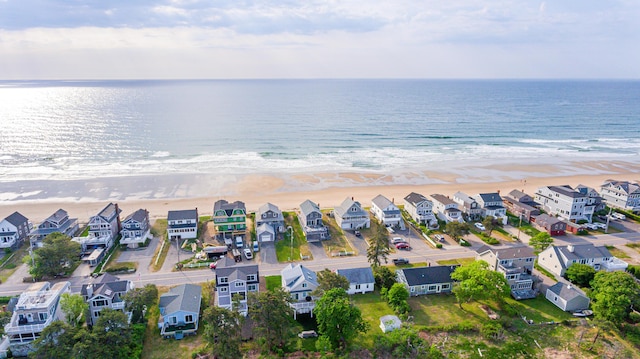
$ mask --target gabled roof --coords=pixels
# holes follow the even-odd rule
[[[334,212],[337,216],[342,217],[346,214],[352,215],[356,215],[360,216],[362,215],[366,215],[366,212],[362,208],[361,204],[357,201],[356,201],[351,197],[347,197],[340,206],[337,206],[334,210]],[[359,210],[355,212],[348,211],[352,206],[356,206]]]
[[[548,188],[552,191],[571,198],[583,198],[587,196],[573,189],[571,186],[567,185],[563,185],[561,186],[550,186],[546,187]]]
[[[442,283],[449,283],[453,281],[451,278],[451,274],[457,266],[431,266],[429,267],[421,267],[409,268],[397,270],[403,272],[409,286],[424,285]]]
[[[224,210],[227,216],[231,216],[233,215],[233,211],[237,209],[241,209],[246,214],[246,210],[245,203],[241,201],[229,202],[225,200],[219,200],[214,203],[214,216],[216,211],[220,210]]]
[[[114,218],[119,215],[121,211],[118,207],[117,205],[118,204],[110,203],[104,207],[95,217],[100,217],[104,219],[109,222]]]
[[[318,205],[311,201],[307,199],[300,206],[300,210],[304,217],[310,213],[315,212],[320,212]]]
[[[266,223],[262,223],[261,225],[257,227],[256,232],[258,235],[262,233],[267,232],[273,234],[275,234],[275,232],[272,226]]]
[[[484,203],[491,202],[502,202],[502,197],[497,193],[481,193],[477,195],[482,199],[482,200]]]
[[[184,210],[168,211],[168,220],[170,221],[175,220],[196,219],[197,222],[197,209],[193,209],[191,210]]]
[[[582,297],[587,298],[585,294],[580,290],[574,286],[566,284],[559,282],[552,286],[548,287],[548,290],[562,298],[568,301],[577,297]]]
[[[111,298],[117,293],[126,292],[132,283],[128,280],[120,280],[119,278],[108,273],[106,273],[93,282],[94,283],[84,284],[81,288],[81,295],[88,295],[88,290],[90,286],[93,286],[93,294],[89,297],[93,297],[97,295],[100,295]]]
[[[508,196],[515,199],[519,201],[522,198],[529,195],[519,190],[517,190],[515,189],[510,192],[509,192]],[[531,197],[530,195],[529,197]]]
[[[449,198],[441,194],[432,194],[431,197],[432,199],[441,203],[444,205],[454,204],[458,204],[456,202]]]
[[[17,227],[23,224],[29,220],[17,211],[10,215],[5,218],[6,221]]]
[[[524,245],[498,249],[496,248],[492,248],[486,245],[483,245],[475,251],[480,254],[490,251],[495,254],[497,259],[514,259],[536,257],[536,255],[531,247]]]
[[[615,187],[620,190],[621,190],[627,194],[637,193],[640,192],[640,184],[627,181],[620,181],[609,179],[605,181],[605,182],[601,187],[611,186]]]
[[[148,217],[149,213],[146,209],[138,209],[138,210],[128,215],[123,221],[124,222],[131,220],[138,222],[144,222],[147,217]]]
[[[270,211],[276,213],[281,217],[282,213],[278,207],[271,203],[267,202],[267,203],[259,207],[259,208],[256,214],[256,217],[260,217],[262,214]]]
[[[561,246],[551,246],[554,248],[564,256],[568,260],[574,260],[596,258],[609,258],[613,256],[605,246],[595,246],[590,243],[588,244],[573,245]]]
[[[410,193],[410,194],[404,197],[404,200],[416,206],[422,202],[424,201],[428,201],[430,202],[424,195],[413,192]]]
[[[459,200],[469,204],[476,202],[477,202],[474,198],[470,196],[463,192],[458,191],[452,196],[455,198],[459,199]]]
[[[565,224],[565,228],[567,223],[562,220],[555,217],[550,216],[546,214],[541,214],[535,217],[535,223],[540,226],[547,228],[553,225],[558,223]]]
[[[241,280],[246,281],[248,275],[256,275],[256,279],[255,282],[259,282],[259,269],[258,265],[245,265],[243,266],[234,266],[218,268],[216,270],[216,278],[227,277],[230,282],[237,280]]]
[[[384,196],[380,194],[374,198],[373,197],[372,203],[375,204],[378,208],[383,209],[391,205],[396,206],[389,199]]]
[[[46,219],[45,218],[45,222],[49,222],[47,221],[59,223],[61,220],[67,217],[68,217],[68,213],[64,210],[62,209],[58,209],[58,210]]]
[[[166,315],[180,311],[183,311],[195,313],[199,313],[202,289],[201,286],[192,284],[183,284],[172,288],[166,293],[161,295],[159,301],[159,307],[165,310],[161,311]]]
[[[360,268],[340,269],[335,272],[347,278],[348,281],[352,284],[361,284],[374,283],[375,281],[371,267],[364,267]]]
[[[291,263],[281,271],[282,283],[284,288],[289,291],[305,282],[309,283],[313,289],[318,286],[317,277],[315,272],[299,264],[295,266]]]

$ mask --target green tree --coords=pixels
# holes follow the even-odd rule
[[[81,249],[80,244],[72,241],[70,237],[58,232],[47,235],[43,241],[43,247],[36,249],[33,254],[33,262],[30,272],[35,278],[41,278],[45,276],[53,277],[62,274],[69,274],[77,265],[80,261],[80,257]]]
[[[537,251],[542,251],[547,248],[547,247],[553,243],[553,239],[549,233],[545,232],[539,232],[539,233],[530,238],[529,244]]]
[[[427,341],[421,337],[415,329],[411,328],[402,328],[386,333],[379,333],[374,338],[373,352],[375,353],[375,357],[386,358],[430,358],[429,353],[430,347]]]
[[[379,266],[373,268],[374,277],[376,286],[380,289],[385,288],[389,288],[396,282],[396,278],[395,273],[391,271],[388,267],[384,266]]]
[[[204,323],[204,336],[208,343],[213,357],[223,359],[233,359],[242,357],[240,349],[241,342],[242,320],[239,313],[228,309],[215,306],[210,306],[203,312],[202,321]]]
[[[345,290],[341,288],[336,288],[325,292],[323,296],[316,302],[316,306],[314,310],[320,333],[330,339],[333,348],[337,348],[344,349],[352,339],[360,333],[365,333],[368,329],[368,324],[362,319],[362,315],[360,309],[352,305]]]
[[[596,319],[609,322],[618,326],[628,317],[632,305],[640,306],[640,286],[629,273],[619,271],[613,272],[600,272],[596,273],[591,283],[592,289],[589,294],[592,301],[592,308]]]
[[[287,340],[292,337],[291,326],[290,322],[292,315],[292,310],[289,304],[291,300],[290,294],[286,292],[281,288],[276,288],[275,290],[249,294],[249,316],[254,323],[254,332],[259,339],[263,340],[268,350],[273,350],[284,347]]]
[[[4,333],[4,326],[10,322],[12,315],[12,313],[11,312],[7,310],[8,311],[0,311],[0,338]]]
[[[451,278],[457,281],[453,290],[461,309],[463,302],[468,302],[472,300],[479,300],[491,298],[501,300],[510,294],[510,288],[506,279],[503,274],[490,269],[487,262],[480,260],[459,267],[451,274]]]
[[[404,313],[409,312],[410,308],[407,301],[409,297],[409,292],[403,284],[399,283],[394,283],[388,291],[386,295],[386,299],[389,304],[396,312],[400,313]]]
[[[318,286],[312,294],[319,297],[326,291],[335,288],[342,288],[348,291],[350,284],[347,278],[332,271],[326,268],[324,270],[317,272],[317,278]]]
[[[454,240],[459,241],[461,237],[469,233],[469,225],[466,223],[454,222],[450,222],[446,224],[445,229],[446,233],[450,235]]]
[[[596,270],[592,267],[586,264],[574,263],[567,269],[565,273],[565,277],[571,282],[579,286],[588,287],[595,276]]]
[[[76,294],[62,293],[60,300],[60,307],[65,316],[66,322],[74,326],[82,323],[82,317],[88,310],[88,304],[80,294]]]
[[[499,227],[498,221],[497,221],[495,217],[491,216],[486,216],[482,221],[482,223],[488,233],[490,237],[493,231],[494,230]]]
[[[38,359],[66,359],[72,357],[72,349],[75,343],[75,336],[78,330],[72,326],[62,321],[56,320],[46,327],[43,330],[40,337],[33,343],[34,351],[29,354],[29,358]]]
[[[147,284],[141,288],[135,288],[126,293],[123,297],[126,304],[125,308],[132,313],[131,324],[139,323],[144,323],[144,314],[146,309],[149,308],[156,303],[158,296],[158,292],[157,287],[153,284]]]
[[[380,266],[382,262],[387,263],[390,252],[390,247],[387,230],[385,226],[380,224],[376,222],[374,235],[369,239],[369,246],[367,249],[367,258],[372,267],[375,268]]]

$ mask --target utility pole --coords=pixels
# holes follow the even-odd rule
[[[522,216],[523,214],[522,209],[519,213],[519,220],[518,231],[517,240],[520,241],[520,234],[521,230]]]
[[[292,259],[292,255],[293,239],[293,228],[291,226],[287,226],[287,229],[285,230],[289,231],[290,229],[290,252],[289,261],[293,260]]]
[[[612,208],[610,208],[609,214],[607,216],[606,226],[605,231],[604,229],[605,235],[608,231],[608,229],[609,225],[612,212]]]

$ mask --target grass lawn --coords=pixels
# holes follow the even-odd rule
[[[514,308],[522,315],[523,315],[537,323],[550,321],[559,322],[566,320],[575,320],[575,318],[569,313],[563,311],[551,303],[544,296],[540,295],[537,298],[518,301],[511,298],[506,298],[506,303]]]
[[[359,254],[355,250],[350,244],[347,240],[341,228],[339,228],[336,221],[332,219],[328,220],[323,220],[324,225],[328,227],[330,234],[331,238],[330,240],[322,241],[323,247],[327,253],[327,255],[331,257],[332,253],[345,252],[351,252],[355,255]],[[327,213],[331,211],[326,210],[322,213]]]
[[[475,261],[475,260],[474,256],[469,258],[460,258],[456,259],[444,260],[436,261],[440,265],[465,265],[471,263]]]
[[[624,259],[628,259],[631,258],[628,254],[616,247],[611,245],[606,245],[605,247],[607,248],[612,255],[618,258]]]
[[[280,275],[275,275],[273,276],[266,276],[265,279],[266,289],[270,291],[275,290],[273,289],[277,288],[281,287],[282,282],[280,281],[282,280]]]
[[[160,245],[156,249],[156,251],[151,262],[151,271],[155,272],[161,269],[166,258],[169,249],[170,243],[166,238],[167,220],[165,219],[157,219],[152,226],[151,231],[154,237],[158,237],[160,240]]]
[[[639,252],[640,252],[640,243],[628,243],[624,245],[630,248],[634,249]]]
[[[29,249],[29,244],[25,243],[18,249],[14,253],[6,254],[0,261],[0,283],[5,282],[17,269],[22,263],[22,258],[26,255],[28,255]]]
[[[289,239],[290,231],[285,231],[283,240],[276,241],[275,245],[277,258],[278,262],[286,262],[300,260],[302,255],[308,256],[312,259],[311,254],[303,232],[298,220],[298,217],[289,212],[282,212],[285,220],[285,226],[291,226],[293,229],[293,242]]]
[[[363,319],[369,324],[369,330],[363,335],[358,336],[355,343],[365,347],[372,347],[375,335],[383,333],[380,328],[380,317],[386,315],[395,314],[385,301],[381,299],[378,291],[375,292],[364,294],[359,294],[351,296],[352,302],[361,310]]]

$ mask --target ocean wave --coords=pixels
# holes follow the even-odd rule
[[[154,152],[150,157],[155,158],[161,158],[168,157],[171,155],[170,152],[166,151],[156,151],[158,152]]]

